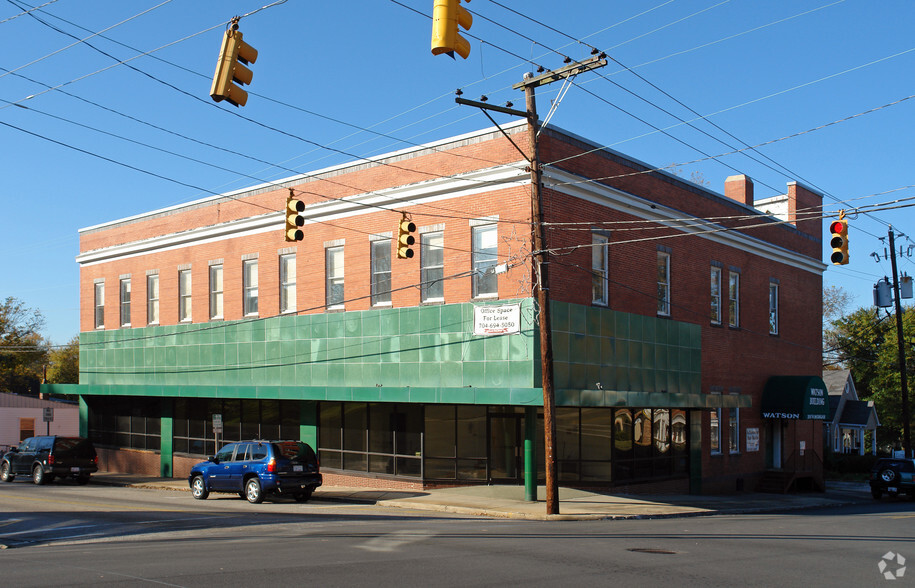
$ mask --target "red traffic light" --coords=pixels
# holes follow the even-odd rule
[[[840,221],[833,221],[830,226],[830,233],[839,233],[844,232],[846,226],[844,222]]]

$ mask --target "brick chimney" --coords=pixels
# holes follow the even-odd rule
[[[752,180],[746,175],[736,175],[727,177],[725,181],[725,196],[736,201],[749,206],[753,206],[754,202],[754,185]]]

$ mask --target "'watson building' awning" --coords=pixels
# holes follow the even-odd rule
[[[826,420],[829,408],[827,389],[822,379],[817,376],[772,376],[766,384],[761,401],[761,410],[763,418],[797,419],[808,420]]]

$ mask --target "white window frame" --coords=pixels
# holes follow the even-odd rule
[[[595,304],[605,306],[609,304],[609,236],[596,232],[592,232],[591,262],[592,278],[592,303]]]
[[[657,264],[658,268],[657,277],[657,314],[660,316],[670,316],[671,312],[671,302],[670,297],[671,293],[670,282],[670,253],[663,251],[657,251]]]
[[[104,296],[105,285],[104,282],[96,282],[94,285],[94,325],[95,329],[105,329]]]
[[[717,325],[721,325],[722,315],[722,292],[721,288],[722,272],[722,268],[715,266],[711,266],[710,273],[710,319],[712,324]]]
[[[131,327],[131,278],[127,277],[128,278],[121,278],[119,284],[119,300],[120,322],[120,326],[125,327]]]
[[[209,266],[209,316],[210,320],[219,320],[224,318],[224,269],[222,264],[214,264]]]
[[[472,295],[473,299],[484,298],[498,298],[498,278],[494,271],[498,261],[498,223],[487,223],[473,226],[471,238],[472,244],[472,273],[471,277],[472,283]],[[478,247],[484,239],[484,235],[488,233],[492,231],[495,245],[491,253],[488,248]],[[491,285],[492,289],[483,290],[484,286]]]
[[[179,322],[190,322],[192,319],[192,300],[191,296],[192,286],[192,274],[190,269],[178,270],[178,274]]]
[[[444,230],[424,232],[420,236],[420,261],[421,301],[425,303],[444,302]],[[433,248],[439,251],[440,263],[430,262]],[[433,290],[440,290],[440,295],[434,295]],[[438,245],[432,242],[438,240]]]
[[[734,328],[739,328],[740,324],[740,272],[729,271],[728,277],[729,277],[728,297],[729,303],[729,319],[728,326]]]
[[[279,255],[279,279],[280,301],[280,313],[293,313],[297,311],[297,280],[296,253],[287,253]]]
[[[779,285],[775,282],[769,282],[769,335],[779,335]]]
[[[345,260],[344,253],[344,246],[331,246],[325,248],[325,271],[326,279],[325,283],[326,297],[326,310],[343,309],[345,306],[345,282],[344,278],[345,274],[344,269]],[[332,262],[333,258],[338,255],[341,257],[339,267],[335,267]],[[336,299],[333,294],[335,286],[340,288],[340,300]]]
[[[258,316],[259,293],[258,286],[258,259],[248,259],[243,261],[242,266],[243,290],[243,308],[245,316]]]
[[[158,274],[151,274],[147,276],[147,324],[152,325],[159,325],[159,278]]]
[[[370,241],[371,275],[371,300],[372,306],[392,306],[392,269],[391,265],[392,259],[392,238],[378,238]],[[386,269],[380,265],[379,261],[386,261]]]

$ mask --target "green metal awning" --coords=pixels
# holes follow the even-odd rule
[[[761,411],[763,418],[776,419],[823,420],[827,418],[829,408],[827,388],[822,379],[817,376],[771,376],[766,384],[761,401]]]

